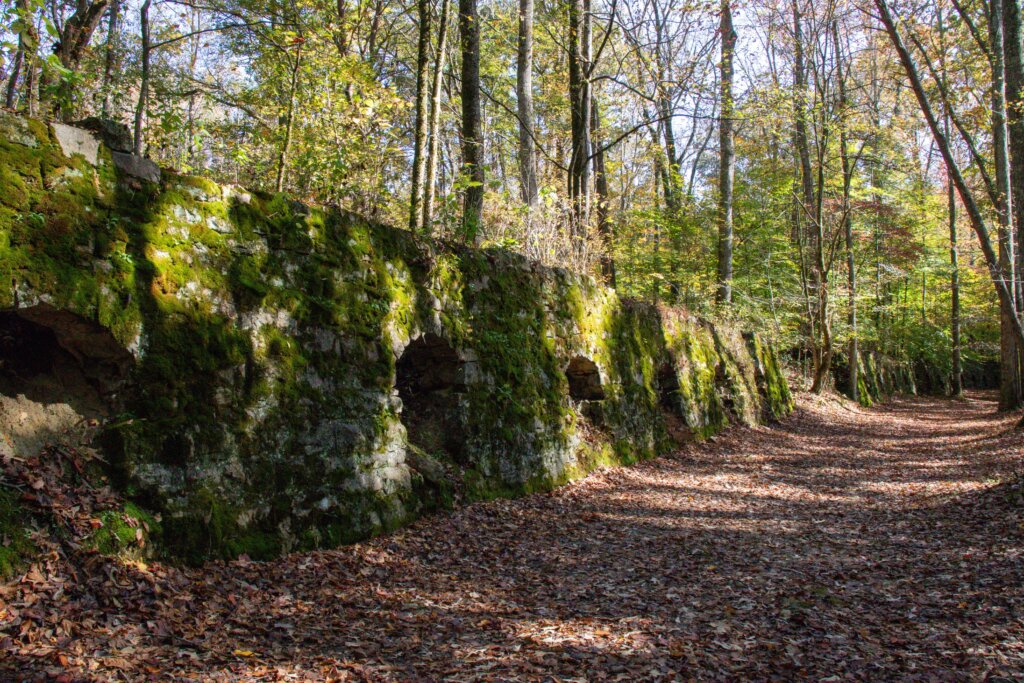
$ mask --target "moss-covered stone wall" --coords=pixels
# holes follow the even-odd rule
[[[859,386],[858,399],[863,406],[870,406],[879,402],[883,402],[898,394],[912,395],[917,393],[915,366],[912,362],[893,359],[876,350],[862,350],[858,355],[858,382]],[[844,353],[833,360],[833,374],[837,389],[846,396],[852,397],[849,379],[849,359]]]
[[[593,280],[539,265],[509,252],[440,245],[341,211],[165,172],[159,184],[120,173],[102,145],[93,160],[64,150],[53,126],[0,112],[0,309],[52,327],[62,348],[76,348],[75,330],[55,323],[54,311],[72,313],[107,332],[133,359],[127,374],[86,372],[111,406],[103,439],[114,480],[143,507],[162,514],[162,541],[169,552],[191,562],[246,553],[253,557],[346,542],[388,530],[454,500],[518,494],[553,487],[605,464],[628,463],[664,452],[683,434],[702,438],[733,422],[748,424],[788,413],[793,402],[772,350],[762,339],[673,310],[623,300]],[[439,350],[405,386],[413,387],[403,403],[395,370],[412,342],[430,338]],[[428,441],[410,443],[408,426],[434,420],[459,441],[456,451]],[[86,367],[118,355],[95,342],[79,346],[75,356]],[[587,370],[588,395],[573,397],[569,367]]]

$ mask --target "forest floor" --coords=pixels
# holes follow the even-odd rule
[[[482,503],[422,520],[393,535],[336,550],[296,554],[268,563],[238,561],[182,571],[159,564],[128,565],[97,559],[78,564],[76,577],[61,574],[61,562],[43,563],[0,592],[0,679],[99,680],[645,681],[650,680],[1024,680],[1024,478],[1024,437],[1011,416],[997,416],[989,396],[974,394],[962,401],[908,398],[867,410],[833,398],[802,397],[795,415],[772,427],[732,430],[718,438],[633,467],[606,470],[551,493]]]

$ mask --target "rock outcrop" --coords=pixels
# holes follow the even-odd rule
[[[706,437],[731,422],[750,424],[789,412],[792,400],[771,348],[760,338],[677,311],[623,300],[593,280],[540,265],[500,249],[477,250],[434,243],[347,213],[152,169],[142,160],[125,163],[87,133],[0,113],[0,386],[10,399],[73,402],[79,389],[106,411],[102,442],[114,481],[144,507],[161,513],[167,551],[191,562],[246,553],[253,557],[350,541],[390,529],[455,499],[513,495],[553,487],[596,468],[655,456],[680,439]]]

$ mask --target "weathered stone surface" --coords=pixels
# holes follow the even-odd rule
[[[87,162],[94,166],[98,163],[100,140],[89,131],[85,129],[55,122],[51,124],[55,137],[65,156],[70,157],[76,154],[81,154]]]
[[[127,125],[110,119],[93,116],[73,123],[75,126],[94,132],[110,150],[123,152],[132,152],[132,134]]]
[[[635,462],[673,448],[672,437],[706,437],[728,424],[785,415],[792,403],[772,350],[759,337],[709,323],[682,311],[621,300],[591,279],[544,267],[502,250],[446,247],[338,210],[304,206],[279,195],[226,189],[204,179],[174,176],[126,192],[106,163],[93,167],[79,157],[67,158],[56,143],[39,136],[35,149],[0,141],[0,169],[13,169],[0,202],[0,311],[45,304],[103,327],[124,349],[112,359],[133,358],[123,405],[102,435],[113,479],[162,514],[168,551],[191,561],[246,553],[253,557],[345,542],[391,529],[458,496],[478,498],[545,490],[604,465]],[[80,353],[82,366],[95,365],[97,355]],[[64,181],[46,186],[62,168]],[[34,224],[15,217],[39,215]]]
[[[112,157],[117,168],[124,173],[150,182],[156,183],[160,182],[161,176],[161,170],[156,163],[148,159],[128,153],[116,151],[111,151]]]
[[[36,147],[40,144],[37,136],[30,128],[28,120],[24,118],[8,112],[0,111],[0,138],[9,142],[29,147]]]

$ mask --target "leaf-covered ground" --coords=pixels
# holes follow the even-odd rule
[[[1015,474],[1022,466],[1024,435],[983,396],[961,401],[908,398],[869,411],[831,399],[802,399],[797,413],[780,426],[738,431],[635,467],[604,471],[553,493],[475,505],[422,521],[392,536],[332,551],[293,555],[270,563],[236,562],[189,570],[119,563],[72,549],[55,549],[22,579],[0,591],[0,676],[64,680],[330,680],[577,681],[700,680],[1024,680],[1024,488]]]

